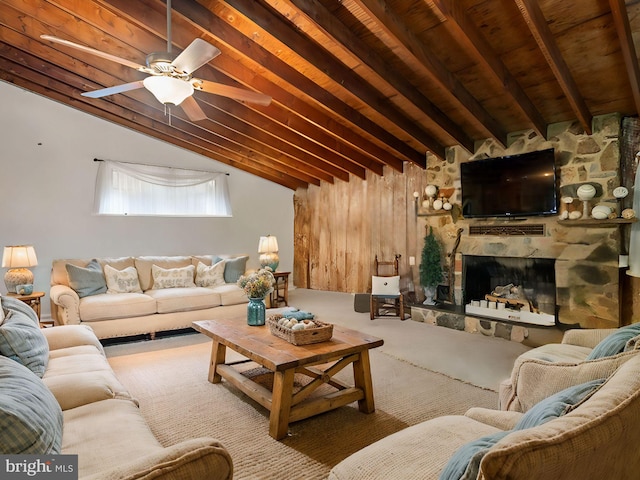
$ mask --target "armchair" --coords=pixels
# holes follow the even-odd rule
[[[519,356],[516,360],[510,377],[501,382],[499,389],[499,409],[524,412],[543,399],[568,387],[595,379],[608,377],[619,367],[640,351],[640,346],[636,340],[640,334],[640,324],[615,329],[567,330],[560,344],[547,344],[530,350]]]

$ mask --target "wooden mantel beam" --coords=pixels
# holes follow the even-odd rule
[[[549,65],[581,125],[588,134],[592,134],[592,116],[584,100],[568,67],[561,54],[553,35],[541,10],[537,0],[514,0]]]

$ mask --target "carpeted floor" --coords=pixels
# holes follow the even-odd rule
[[[141,410],[161,444],[168,445],[193,437],[210,436],[219,439],[232,454],[236,479],[324,479],[331,467],[350,454],[379,439],[409,426],[437,416],[463,413],[471,406],[495,407],[497,403],[496,384],[482,388],[475,385],[494,381],[484,373],[477,374],[477,356],[484,355],[485,359],[503,355],[512,363],[515,352],[510,342],[418,323],[390,318],[370,321],[367,314],[353,312],[353,297],[347,294],[292,290],[289,303],[316,314],[323,320],[362,330],[385,339],[385,345],[371,352],[376,411],[368,415],[359,412],[356,403],[291,425],[288,438],[278,442],[268,435],[268,411],[226,383],[213,385],[206,381],[211,344],[208,338],[199,334],[178,335],[155,340],[112,345],[106,348],[109,360],[120,380],[140,402]],[[455,375],[457,366],[449,371],[439,372],[459,363],[455,356],[462,357],[469,371],[464,375]],[[434,355],[448,355],[449,361],[437,360],[433,369],[429,363]],[[350,381],[351,368],[339,373],[343,380]],[[501,371],[492,375],[499,380],[509,373]],[[240,356],[230,351],[228,359]],[[475,357],[470,351],[477,342]]]

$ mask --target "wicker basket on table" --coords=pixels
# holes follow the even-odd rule
[[[294,345],[304,345],[323,342],[331,339],[333,331],[333,325],[316,320],[312,320],[318,327],[305,329],[296,330],[277,324],[282,317],[281,315],[274,315],[267,318],[267,323],[273,335],[283,339]]]

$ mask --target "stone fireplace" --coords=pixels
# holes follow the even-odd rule
[[[463,304],[466,313],[501,320],[511,321],[517,323],[550,326],[554,326],[556,322],[556,305],[555,260],[540,258],[523,258],[463,255],[462,266],[463,276]]]
[[[445,253],[451,252],[456,241],[458,230],[462,231],[454,258],[446,261],[454,276],[452,282],[457,318],[447,312],[433,314],[436,318],[417,319],[441,324],[447,322],[471,331],[486,330],[487,312],[477,310],[465,311],[466,304],[481,300],[499,284],[524,283],[522,296],[535,304],[535,309],[553,316],[554,324],[564,328],[568,326],[587,328],[613,328],[621,325],[621,277],[625,271],[619,267],[620,254],[624,254],[629,225],[603,224],[587,220],[561,221],[558,216],[528,217],[515,222],[502,221],[498,219],[467,219],[446,215],[424,216],[426,227],[433,227]],[[556,165],[559,181],[559,196],[574,196],[577,186],[588,181],[601,185],[602,195],[594,201],[615,206],[612,190],[621,184],[619,167],[620,116],[613,115],[594,118],[593,133],[588,135],[573,123],[551,125],[546,139],[529,130],[510,135],[507,149],[491,139],[479,144],[473,156],[459,147],[450,149],[444,162],[429,157],[426,183],[441,186],[453,186],[457,190],[450,200],[459,204],[460,163],[482,158],[508,155],[553,147],[556,153]],[[496,267],[482,263],[489,259],[516,259],[526,272],[528,265],[543,266],[540,286],[530,287],[528,278],[512,271],[515,267],[507,266],[504,272],[478,280],[477,268],[493,271]],[[520,318],[510,318],[495,318],[491,323],[503,325],[509,330],[527,324]],[[469,266],[471,258],[480,258],[481,267]],[[469,269],[475,271],[473,280],[469,278]]]

